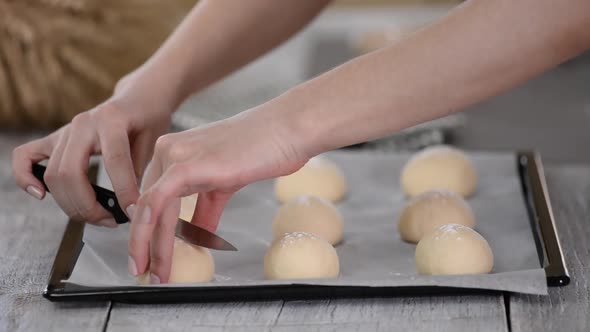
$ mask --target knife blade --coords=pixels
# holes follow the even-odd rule
[[[178,218],[175,234],[178,238],[182,239],[192,244],[216,250],[237,251],[233,245],[219,236],[207,230],[182,219]],[[123,224],[129,222],[129,219],[122,209],[114,192],[96,185],[92,183],[92,188],[96,194],[96,198],[100,205],[112,214],[117,224]],[[44,180],[44,175],[46,170],[45,166],[38,164],[32,164],[32,173],[44,186],[46,191],[50,192]]]

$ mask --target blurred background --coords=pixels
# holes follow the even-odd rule
[[[194,4],[196,0],[0,0],[0,128],[9,135],[51,130],[67,122],[77,113],[88,109],[107,97],[120,77],[142,63],[159,45]],[[174,116],[174,130],[182,130],[227,117],[266,101],[294,86],[361,54],[380,48],[443,16],[461,1],[450,0],[337,0],[301,33],[264,57],[187,100]],[[468,149],[538,149],[548,163],[590,162],[590,154],[583,148],[590,138],[590,55],[586,54],[574,59],[514,90],[474,106],[463,112],[409,129],[378,141],[364,144],[366,148],[392,151],[413,150],[432,144],[449,143]]]

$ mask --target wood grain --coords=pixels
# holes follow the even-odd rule
[[[590,331],[590,244],[588,240],[590,236],[590,167],[583,166],[573,167],[563,167],[547,168],[547,180],[561,243],[565,253],[566,263],[570,271],[572,280],[570,285],[563,287],[549,289],[549,296],[512,295],[510,303],[510,312],[513,331]]]
[[[320,301],[302,301],[286,302],[276,322],[279,331],[296,331],[300,330],[313,331],[451,331],[502,331],[507,330],[503,301],[502,296],[437,296],[435,297],[404,297],[385,299],[344,299]]]
[[[146,305],[114,304],[107,331],[129,331],[140,332],[144,331],[165,332],[174,330],[189,331],[262,331],[273,324],[281,313],[282,301],[271,301],[269,302],[234,303],[213,303],[166,305]]]
[[[453,331],[457,330],[476,331],[502,331],[507,330],[503,300],[501,296],[455,296],[451,297],[407,297],[387,299],[347,299],[316,301],[283,301],[243,303],[165,305],[134,305],[114,304],[108,327],[108,331],[166,331],[171,330],[212,331],[302,331],[385,331],[400,330],[423,331]]]
[[[101,331],[108,313],[108,302],[86,304],[82,303],[54,304],[43,298],[41,294],[46,284],[51,265],[64,228],[63,218],[60,211],[52,211],[50,206],[46,209],[47,215],[43,217],[30,216],[18,210],[35,210],[29,199],[20,195],[22,199],[21,203],[16,212],[9,211],[15,207],[0,202],[0,252],[5,253],[0,258],[0,331],[43,331],[54,330]],[[36,202],[35,207],[42,205]]]
[[[10,153],[12,147],[25,139],[12,137],[7,138],[2,135],[0,141],[0,253],[0,325],[0,331],[61,331],[65,330],[86,331],[101,331],[106,321],[109,308],[109,302],[56,304],[42,298],[41,294],[46,284],[50,269],[65,226],[65,217],[50,197],[40,203],[17,188],[10,176]]]

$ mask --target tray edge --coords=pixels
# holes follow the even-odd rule
[[[524,169],[523,186],[525,197],[529,198],[526,205],[532,205],[529,210],[531,223],[536,222],[533,228],[536,232],[536,238],[542,241],[542,248],[538,248],[540,252],[540,257],[544,259],[544,267],[547,278],[547,282],[549,286],[567,286],[571,281],[565,261],[562,247],[559,238],[554,216],[546,181],[541,155],[535,151],[519,151],[518,158],[519,167]]]

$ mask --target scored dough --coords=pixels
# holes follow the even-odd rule
[[[202,247],[190,244],[180,239],[175,237],[171,271],[169,278],[169,283],[190,283],[207,282],[212,280],[214,275],[215,267],[214,261],[209,249]],[[179,217],[187,222],[191,221],[198,195],[194,194],[181,199],[181,207]],[[137,277],[137,282],[142,285],[149,284],[149,271]]]
[[[417,153],[407,162],[402,171],[400,182],[407,195],[414,196],[426,191],[441,189],[455,192],[465,197],[469,196],[475,191],[478,181],[476,172],[474,166],[463,152],[455,148],[447,146],[433,146],[425,149]]]
[[[280,177],[275,180],[275,193],[278,200],[282,203],[284,203],[298,196],[305,195],[310,195],[324,198],[332,202],[336,202],[340,200],[345,196],[347,188],[346,181],[342,173],[337,165],[328,159],[321,157],[314,157],[307,162],[301,169],[289,175]]]
[[[417,245],[415,257],[418,274],[431,275],[445,275],[478,274],[488,273],[492,271],[494,259],[492,251],[487,241],[481,235],[471,228],[462,225],[454,224],[447,224],[440,227],[424,236]]]
[[[264,274],[267,279],[298,279],[321,278],[336,278],[339,274],[339,260],[336,251],[332,245],[325,241],[311,234],[303,232],[292,232],[284,235],[282,238],[275,240],[269,248],[264,258]]]
[[[180,239],[174,238],[174,247],[171,270],[168,283],[198,283],[211,281],[213,279],[215,267],[214,261],[209,249],[202,247],[190,244]],[[149,271],[137,277],[138,284],[149,284]]]
[[[423,192],[415,197],[406,204],[399,218],[398,230],[402,239],[409,242],[416,243],[426,234],[442,225],[449,224],[459,224],[473,228],[475,225],[475,217],[468,203],[460,196],[453,192],[441,190]]]
[[[342,216],[335,206],[328,200],[316,196],[303,195],[295,198],[282,205],[277,212],[273,221],[272,227],[275,239],[282,237],[284,234],[299,231],[310,233],[325,240],[334,246],[342,240],[343,232],[343,227]]]

